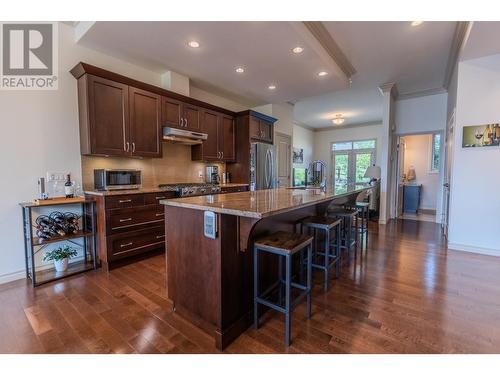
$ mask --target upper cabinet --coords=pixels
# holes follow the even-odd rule
[[[130,139],[130,151],[133,156],[144,157],[162,157],[160,140],[161,134],[161,96],[150,92],[132,87],[129,87],[129,124],[128,139]]]
[[[201,117],[201,127],[200,131],[207,134],[208,138],[201,144],[192,147],[192,160],[213,161],[231,162],[235,160],[235,122],[233,117],[223,114],[208,110],[203,110]]]
[[[91,75],[85,75],[78,80],[78,91],[81,143],[81,154],[88,155],[123,156],[142,157],[161,157],[161,146],[160,142],[161,126],[161,96],[107,79]]]
[[[81,150],[82,155],[137,157],[153,158],[162,156],[162,127],[169,127],[196,132],[204,132],[208,134],[208,140],[201,145],[193,146],[192,154],[193,160],[216,161],[235,161],[236,156],[235,143],[236,134],[234,117],[235,113],[219,107],[102,69],[85,63],[79,63],[71,70],[71,74],[78,80],[78,96]],[[268,130],[258,121],[255,138],[272,143],[272,128]]]
[[[265,116],[256,112],[251,111],[249,112],[253,112],[253,115],[249,115],[249,120],[248,118],[249,126],[249,130],[250,138],[255,141],[259,141],[269,143],[273,143],[274,136],[273,123],[273,119],[269,118],[262,119],[256,116]]]
[[[201,109],[194,105],[187,104],[177,100],[167,97],[162,97],[162,119],[163,126],[167,126],[180,129],[194,131],[200,131],[201,117]]]

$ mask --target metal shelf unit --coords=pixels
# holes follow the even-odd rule
[[[97,247],[96,224],[96,207],[94,201],[83,198],[72,198],[74,199],[63,200],[45,201],[38,203],[29,202],[27,203],[19,203],[22,208],[24,235],[26,277],[31,280],[33,288],[46,283],[97,268]],[[75,234],[60,236],[49,239],[42,239],[34,236],[33,231],[33,209],[78,204],[81,206],[82,219],[81,229]],[[83,249],[83,260],[69,263],[67,270],[62,272],[56,272],[55,268],[37,270],[35,255],[50,244],[67,241]],[[81,239],[81,243],[77,241]]]

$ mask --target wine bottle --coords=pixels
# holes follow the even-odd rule
[[[67,177],[67,179],[65,183],[65,189],[64,187],[65,193],[65,197],[68,198],[73,198],[74,196],[74,189],[73,185],[71,181],[70,174],[68,174]]]

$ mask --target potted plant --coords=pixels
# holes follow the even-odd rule
[[[73,248],[67,245],[61,246],[46,252],[43,259],[44,261],[48,261],[52,260],[57,272],[62,272],[67,270],[68,264],[68,260],[72,257],[77,256],[77,251]]]

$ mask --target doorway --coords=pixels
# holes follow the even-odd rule
[[[443,140],[442,132],[436,132],[402,135],[398,137],[397,148],[397,167],[395,197],[396,215],[397,219],[436,222],[441,222],[442,216],[443,183],[442,162],[444,153],[442,148]]]
[[[277,160],[278,172],[277,170],[278,186],[281,187],[287,187],[291,186],[291,173],[292,165],[291,160],[292,150],[291,148],[292,140],[291,136],[285,134],[279,133],[275,133],[275,140],[277,151]]]

